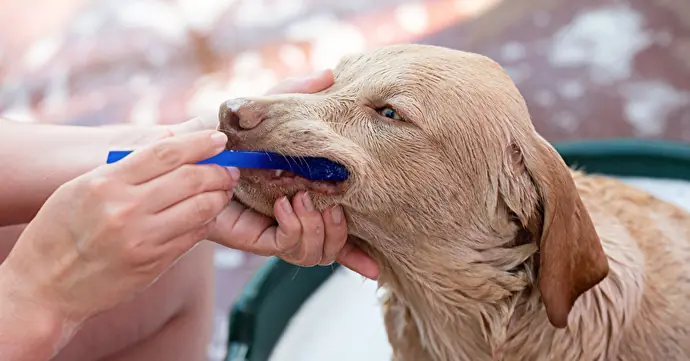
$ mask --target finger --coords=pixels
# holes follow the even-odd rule
[[[215,224],[209,236],[209,240],[224,246],[266,256],[275,255],[275,233],[274,220],[259,213],[247,208],[238,202],[233,201],[229,203],[225,209],[217,216]]]
[[[151,232],[156,232],[159,242],[167,242],[181,235],[203,226],[207,224],[219,215],[228,203],[229,197],[227,192],[223,191],[214,191],[200,194],[186,199],[156,214],[151,222]]]
[[[325,237],[323,251],[323,256],[319,265],[326,266],[335,262],[336,257],[347,241],[347,226],[343,214],[342,207],[338,206],[335,206],[324,212],[323,219],[325,230]]]
[[[209,117],[198,117],[187,121],[173,125],[169,127],[170,132],[176,135],[188,134],[189,133],[206,130],[214,130],[218,128],[219,122],[217,118]]]
[[[267,95],[291,93],[315,93],[326,89],[334,84],[334,77],[331,70],[324,70],[305,77],[297,78],[290,78],[278,84],[266,92]]]
[[[175,238],[169,241],[164,245],[162,246],[163,250],[163,262],[165,270],[161,273],[163,273],[173,266],[187,253],[191,251],[194,247],[207,238],[213,223],[213,221],[205,225],[194,229]]]
[[[278,223],[278,227],[275,233],[275,241],[273,242],[275,255],[288,255],[298,250],[302,236],[302,225],[290,202],[287,197],[282,197],[275,202],[274,207],[274,214]]]
[[[377,280],[379,276],[380,270],[379,266],[371,257],[355,246],[347,242],[340,252],[336,259],[336,261],[342,265],[363,276],[373,280]]]
[[[293,199],[293,208],[300,222],[302,231],[298,246],[296,250],[290,253],[280,256],[286,261],[303,266],[313,266],[319,264],[323,255],[324,235],[324,223],[320,212],[316,210],[307,192],[298,192]]]
[[[178,258],[189,252],[200,242],[207,239],[215,221],[214,219],[211,222],[191,230],[173,239],[166,243],[165,247],[171,250],[170,254],[176,258]]]
[[[227,142],[227,136],[221,132],[213,131],[202,131],[163,139],[146,147],[136,150],[130,155],[116,163],[110,165],[109,171],[114,173],[125,181],[131,184],[140,184],[169,172],[185,164],[196,163],[218,154],[224,149]]]
[[[184,165],[160,177],[154,179],[137,187],[137,191],[142,193],[142,198],[147,199],[146,209],[154,213],[158,212],[197,194],[214,191],[231,191],[236,185],[239,179],[240,171],[236,168],[228,168],[210,164],[208,165]]]

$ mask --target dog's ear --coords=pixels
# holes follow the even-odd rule
[[[584,293],[596,285],[607,276],[609,268],[607,259],[591,219],[579,195],[569,169],[557,151],[539,135],[535,133],[534,141],[523,149],[513,143],[509,157],[514,167],[518,163],[523,171],[523,175],[528,176],[536,190],[536,212],[529,217],[544,217],[541,219],[523,220],[542,227],[534,233],[539,235],[539,262],[538,285],[549,320],[554,327],[566,328],[568,316],[576,300]]]

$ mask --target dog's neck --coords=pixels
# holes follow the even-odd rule
[[[503,248],[482,251],[483,262],[471,263],[457,263],[461,257],[450,252],[419,257],[418,260],[433,260],[433,264],[422,264],[415,262],[413,267],[398,260],[387,258],[380,282],[389,291],[388,307],[404,307],[408,315],[408,320],[395,319],[395,327],[411,328],[415,330],[388,330],[393,348],[411,341],[400,335],[412,333],[418,334],[420,345],[427,354],[429,360],[499,360],[512,323],[520,314],[541,306],[535,293],[536,275],[535,258],[537,247],[530,236],[518,237]],[[396,346],[395,337],[402,337]]]
[[[543,359],[559,355],[564,359],[609,359],[624,329],[628,327],[637,306],[626,303],[622,305],[610,303],[614,300],[639,299],[641,294],[639,287],[641,271],[626,264],[626,260],[631,257],[630,250],[609,243],[604,239],[604,248],[620,256],[611,259],[612,269],[609,277],[598,286],[582,296],[581,304],[573,309],[572,319],[589,319],[583,322],[575,322],[570,329],[556,329],[550,326],[536,287],[538,257],[535,243],[514,243],[506,251],[513,255],[514,265],[477,263],[460,265],[452,261],[458,257],[451,253],[435,254],[433,258],[424,256],[417,259],[435,259],[437,267],[416,263],[414,268],[386,256],[379,283],[387,290],[385,321],[389,338],[397,361],[445,361],[468,360],[477,361]],[[606,311],[608,318],[590,318],[591,309]],[[602,340],[608,340],[610,348],[590,348],[599,344]],[[504,260],[512,259],[506,253],[494,258]],[[580,328],[587,325],[597,325],[588,331]]]

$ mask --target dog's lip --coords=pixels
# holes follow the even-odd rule
[[[269,147],[250,147],[246,146],[247,140],[243,135],[233,129],[225,129],[219,125],[218,130],[224,132],[228,137],[228,141],[226,145],[227,150],[266,152],[276,153],[291,157],[313,157],[324,158],[345,168],[347,174],[347,178],[341,181],[334,181],[330,180],[318,181],[306,180],[314,184],[325,183],[332,184],[338,188],[338,193],[343,193],[349,186],[352,170],[346,162],[326,155],[310,154],[296,154],[280,150],[272,149]],[[242,174],[257,175],[262,176],[264,172],[276,171],[278,170],[258,169],[243,169]],[[247,178],[243,176],[242,178]]]
[[[323,182],[339,183],[343,183],[348,182],[352,173],[352,169],[344,162],[340,160],[333,159],[332,157],[321,155],[311,155],[297,154],[286,152],[280,151],[276,151],[269,148],[258,148],[236,147],[229,141],[226,147],[227,150],[245,151],[258,152],[264,152],[277,153],[289,157],[309,157],[322,158],[334,163],[346,169],[348,175],[347,178],[341,181],[324,180]],[[277,169],[273,169],[274,172]]]
[[[280,189],[287,191],[298,189],[307,190],[316,193],[328,196],[333,196],[343,194],[345,190],[346,186],[343,181],[313,181],[288,171],[260,169],[247,169],[242,171],[242,179],[243,183],[252,186],[268,187]]]

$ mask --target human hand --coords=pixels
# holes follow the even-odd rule
[[[69,333],[89,318],[133,297],[151,284],[180,257],[208,235],[216,217],[229,201],[229,192],[236,184],[239,172],[214,165],[198,165],[194,164],[215,155],[224,149],[227,139],[224,134],[211,130],[175,136],[154,143],[138,150],[119,162],[102,166],[67,183],[54,192],[25,230],[5,262],[0,265],[0,281],[4,295],[10,294],[20,304],[33,305],[68,326],[63,332]]]
[[[228,247],[266,256],[277,256],[290,263],[302,266],[329,265],[336,261],[348,268],[370,279],[378,279],[379,266],[373,259],[359,248],[347,242],[348,237],[346,220],[340,205],[330,208],[321,213],[313,208],[308,193],[302,192],[296,194],[291,202],[285,197],[278,199],[273,207],[277,223],[272,219],[254,211],[235,201],[231,202],[218,216],[209,236],[210,240]]]
[[[231,202],[228,206],[218,217],[209,239],[225,246],[261,255],[275,255],[290,263],[303,266],[328,265],[335,261],[368,278],[378,279],[379,268],[376,262],[359,248],[347,242],[347,226],[342,207],[336,206],[326,210],[322,213],[314,209],[308,194],[299,192],[291,201],[284,197],[276,201],[274,209],[277,225],[274,220],[250,209],[235,201]],[[330,87],[334,81],[332,72],[327,70],[302,78],[289,78],[268,91],[269,94],[288,93],[314,93]]]
[[[300,197],[296,195],[291,202],[286,199],[278,200],[274,206],[281,210],[287,209],[280,205],[286,203],[294,209],[295,213],[285,214],[281,211],[276,213],[278,224],[277,228],[274,220],[247,208],[238,202],[232,201],[219,217],[210,239],[224,246],[262,255],[275,255],[291,263],[303,266],[324,265],[329,264],[336,260],[343,265],[364,276],[373,279],[378,278],[379,268],[375,261],[360,249],[347,242],[347,226],[340,207],[327,210],[322,213],[305,209]],[[142,146],[166,136],[185,134],[195,131],[218,128],[218,119],[197,118],[178,124],[146,128],[128,129],[121,143],[126,144],[125,148]],[[304,77],[289,78],[268,90],[267,94],[293,93],[314,93],[330,87],[334,81],[332,72],[327,70]],[[333,212],[337,218],[342,217],[342,223],[335,222]]]

